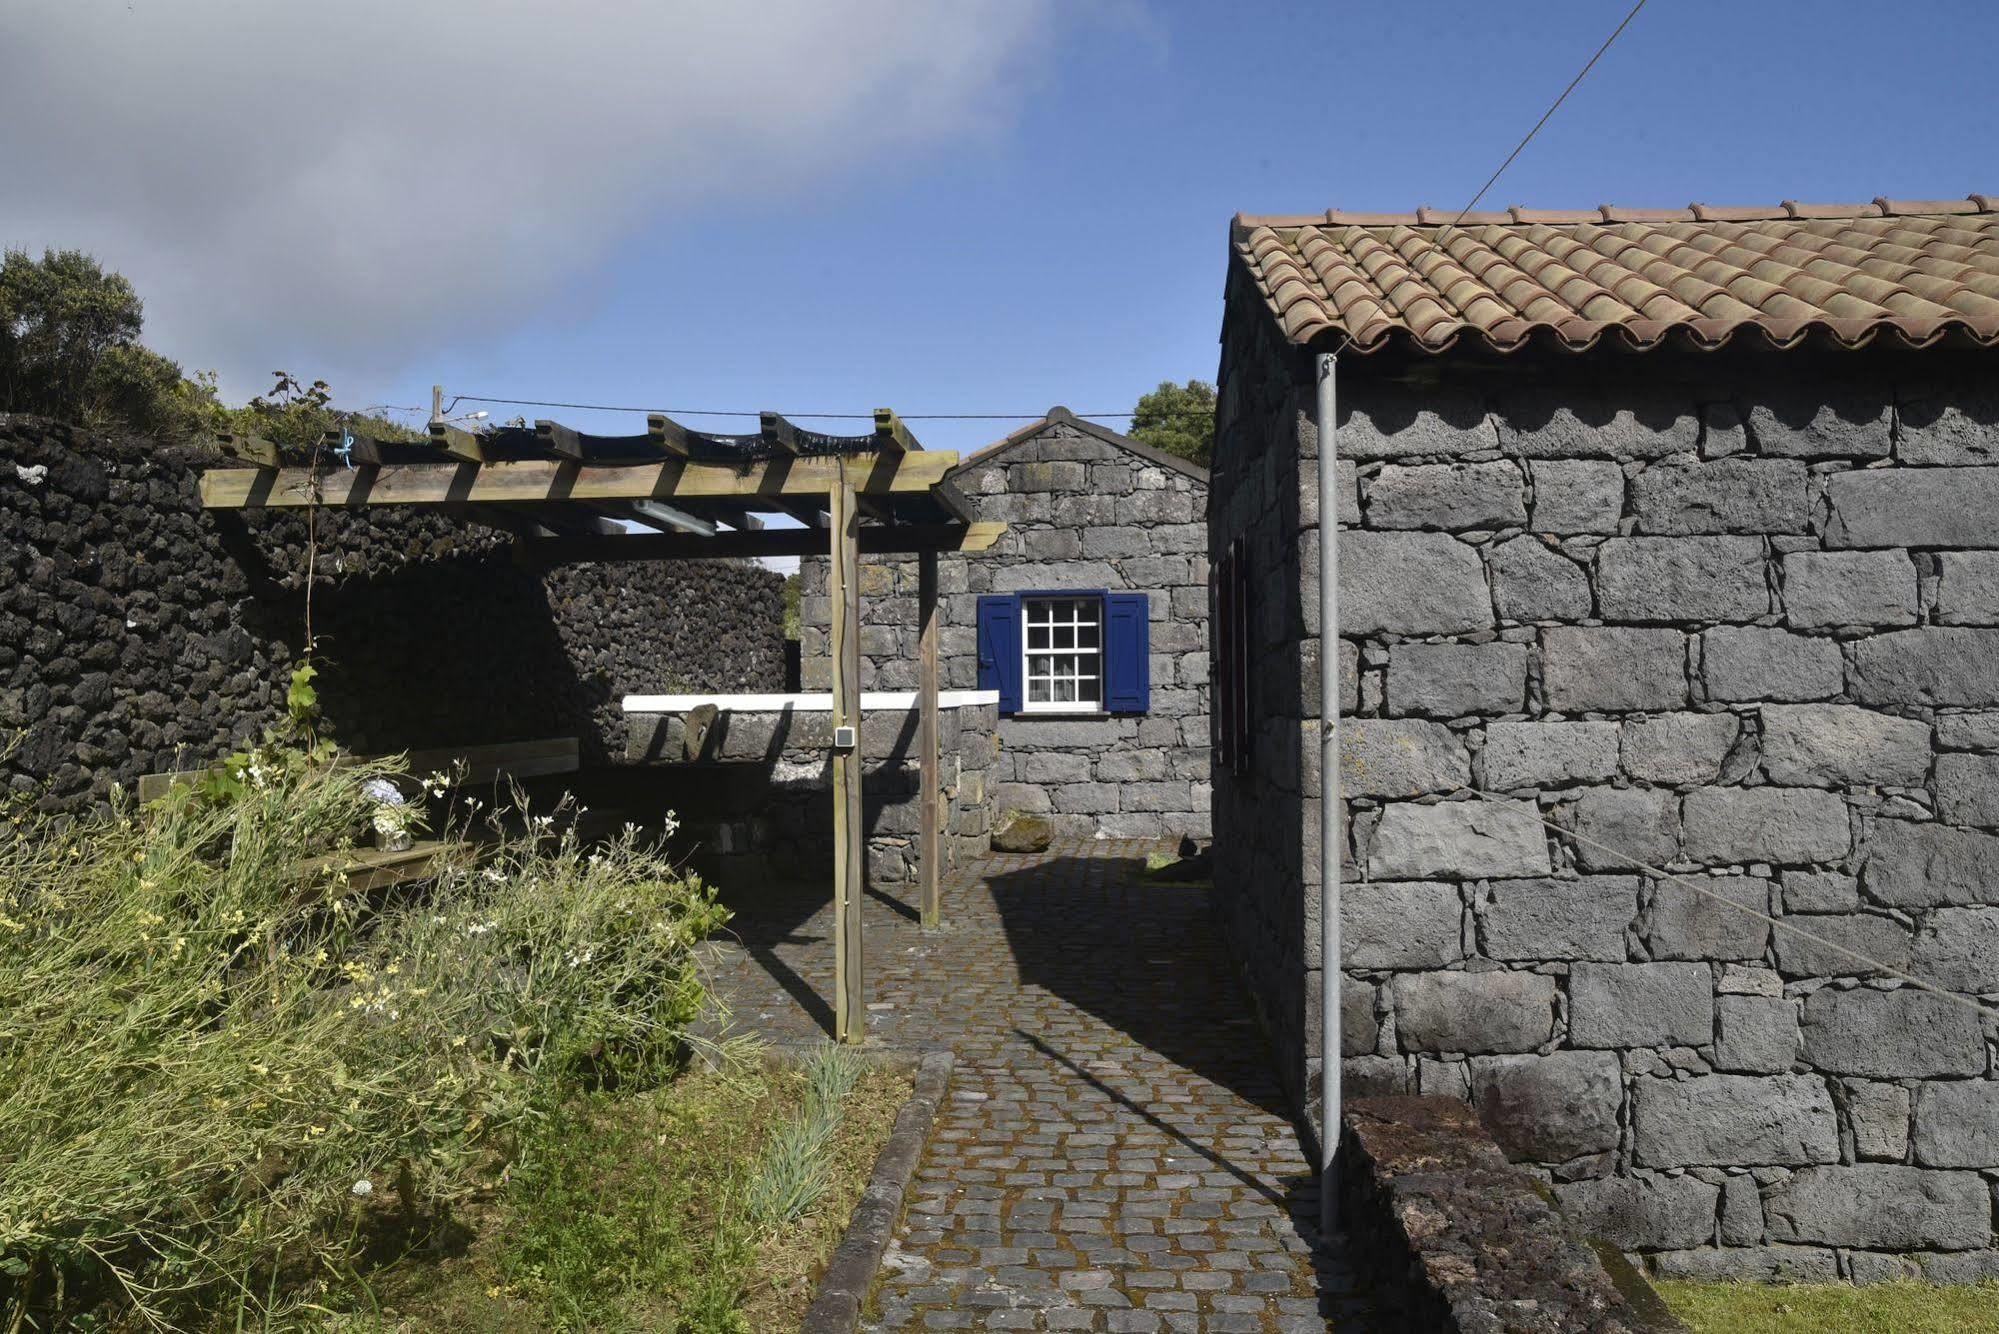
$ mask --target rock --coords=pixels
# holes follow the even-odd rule
[[[1340,1032],[1342,1056],[1360,1056],[1373,1052],[1379,1040],[1379,1025],[1376,1015],[1375,988],[1367,983],[1342,976]]]
[[[1052,841],[1052,829],[1048,820],[1036,815],[1016,815],[992,833],[991,842],[994,851],[1013,853],[1033,853],[1045,851]]]
[[[1570,1043],[1577,1048],[1612,1048],[1666,1046],[1703,1046],[1713,1041],[1715,1007],[1711,969],[1705,963],[1577,963],[1571,968],[1569,981]]]
[[[1391,882],[1369,881],[1344,886],[1340,906],[1343,965],[1353,969],[1408,969],[1437,968],[1462,959],[1462,909],[1457,886],[1438,882]]]
[[[1787,928],[1776,931],[1776,951],[1779,971],[1789,978],[1861,976],[1877,974],[1881,967],[1905,971],[1909,966],[1911,942],[1909,928],[1889,917],[1871,912],[1841,915],[1786,916]]]
[[[1450,792],[1471,783],[1469,760],[1463,741],[1442,724],[1404,719],[1358,718],[1341,722],[1342,792],[1345,797],[1409,797],[1435,792]]]
[[[1807,529],[1806,466],[1794,460],[1764,459],[1729,459],[1715,462],[1655,465],[1632,479],[1632,499],[1639,532],[1653,534],[1801,533]]]
[[[1973,993],[1999,993],[1999,908],[1940,907],[1927,914],[1914,938],[1908,970],[1927,981],[1951,990]]]
[[[1340,534],[1341,628],[1344,635],[1366,635],[1385,631],[1413,635],[1453,634],[1492,627],[1493,611],[1481,561],[1475,548],[1445,534],[1353,531]]]
[[[1497,415],[1502,450],[1531,460],[1581,458],[1626,460],[1658,458],[1695,452],[1699,442],[1700,420],[1689,403],[1679,401],[1679,395],[1640,395],[1612,390],[1597,392],[1572,386],[1562,388],[1537,386],[1512,389],[1504,395]]]
[[[1518,463],[1503,461],[1422,465],[1387,464],[1374,476],[1366,497],[1368,524],[1375,529],[1422,529],[1457,530],[1517,527],[1526,525],[1525,483]]]
[[[1829,1248],[1788,1245],[1753,1245],[1651,1253],[1646,1257],[1656,1278],[1705,1283],[1817,1283],[1832,1284],[1841,1281],[1838,1252]]]
[[[1399,1043],[1404,1051],[1484,1053],[1530,1051],[1551,1039],[1554,1021],[1555,980],[1538,974],[1500,970],[1475,972],[1447,971],[1398,974],[1390,985]]]
[[[1876,551],[1795,552],[1783,557],[1783,599],[1788,623],[1799,630],[1853,626],[1908,626],[1917,621],[1917,583],[1915,567],[1906,550]]]
[[[1492,880],[1481,910],[1483,952],[1490,958],[1509,961],[1572,959],[1623,961],[1627,956],[1625,933],[1637,916],[1637,877],[1606,875],[1567,879]]]
[[[1839,1278],[1837,1253],[1831,1249],[1796,1246],[1743,1246],[1655,1253],[1649,1258],[1657,1277],[1708,1283],[1729,1282],[1833,1283]]]
[[[1824,1079],[1811,1075],[1780,1074],[1765,1076],[1715,1074],[1680,1080],[1641,1078],[1633,1083],[1633,1143],[1636,1162],[1652,1167],[1788,1165],[1835,1162],[1840,1154],[1836,1113]]]
[[[1598,550],[1596,583],[1599,603],[1605,620],[1645,623],[1749,621],[1770,612],[1763,540],[1751,537],[1634,537],[1608,539]]]
[[[1999,532],[1985,519],[1999,504],[1999,468],[1872,468],[1831,474],[1827,479],[1825,537],[1828,548],[1991,548],[1999,545]]]
[[[1678,797],[1668,791],[1640,788],[1600,788],[1584,792],[1574,808],[1575,854],[1578,865],[1587,870],[1631,870],[1643,865],[1662,866],[1678,859],[1681,834]]]
[[[1521,877],[1547,874],[1551,869],[1547,842],[1536,808],[1532,802],[1476,801],[1420,805],[1398,802],[1384,808],[1368,849],[1368,875],[1374,879],[1399,879]]]
[[[1611,461],[1537,460],[1530,465],[1534,488],[1532,523],[1534,531],[1559,534],[1616,534],[1622,514],[1625,481],[1620,464]]]
[[[1897,907],[1921,907],[1955,904],[1999,903],[1999,836],[1933,824],[1881,819],[1873,824],[1861,880],[1866,893],[1885,904]]]
[[[1801,1035],[1798,1004],[1788,998],[1741,995],[1724,995],[1717,998],[1716,1037],[1712,1064],[1719,1071],[1750,1073],[1778,1073],[1790,1070],[1798,1058]]]
[[[1836,794],[1806,789],[1758,788],[1701,788],[1687,794],[1682,807],[1686,854],[1693,860],[1712,865],[1766,862],[1790,865],[1837,860],[1849,853],[1851,842],[1846,804]]]
[[[1560,1206],[1582,1231],[1624,1250],[1680,1249],[1702,1246],[1713,1241],[1719,1188],[1690,1176],[1671,1177],[1619,1177],[1560,1184],[1553,1188]]]
[[[1852,691],[1857,702],[1864,704],[1987,708],[1999,703],[1999,630],[1946,627],[1929,627],[1884,633],[1855,641],[1852,646]]]
[[[1897,456],[1903,463],[1925,466],[1999,463],[1999,398],[1988,384],[1963,384],[1957,376],[1898,396],[1896,419]]]
[[[1936,621],[1948,625],[1999,625],[1999,552],[1941,552],[1936,555],[1939,577],[1936,600]]]
[[[1398,644],[1391,646],[1387,682],[1388,708],[1396,716],[1459,717],[1474,714],[1518,713],[1525,707],[1528,651],[1526,645],[1497,641],[1480,644]]]
[[[1940,712],[1936,718],[1937,744],[1947,750],[1999,750],[1999,712]]]
[[[1721,1243],[1726,1246],[1754,1245],[1765,1238],[1760,1189],[1754,1179],[1747,1175],[1729,1175],[1723,1184],[1719,1235]]]
[[[1939,816],[1953,825],[1999,826],[1999,755],[1955,754],[1940,754],[1935,759],[1934,786]]]
[[[1752,404],[1745,420],[1751,442],[1764,455],[1800,458],[1886,458],[1892,444],[1891,407],[1885,396],[1859,390],[1847,395],[1815,388],[1787,387],[1775,401]]]
[[[1857,877],[1837,872],[1785,871],[1782,878],[1784,908],[1787,913],[1830,913],[1851,911],[1859,906]]]
[[[1896,1084],[1845,1081],[1846,1111],[1856,1153],[1861,1158],[1901,1162],[1907,1154],[1910,1136],[1911,1097],[1908,1089]]]
[[[1842,704],[1772,704],[1763,706],[1763,763],[1770,780],[1777,784],[1838,787],[1887,785],[1920,786],[1927,782],[1931,755],[1931,729],[1926,723]]]
[[[1499,442],[1496,424],[1479,394],[1435,386],[1414,392],[1404,386],[1370,385],[1364,388],[1341,385],[1336,445],[1339,458],[1361,461],[1415,456],[1452,457],[1497,449]],[[1309,424],[1303,434],[1303,457],[1316,459],[1316,437]]]
[[[1581,619],[1590,615],[1594,603],[1585,569],[1536,536],[1521,536],[1494,545],[1488,556],[1495,605],[1502,620],[1522,622]]]
[[[1719,778],[1723,763],[1735,742],[1740,727],[1734,713],[1698,713],[1676,712],[1625,721],[1622,732],[1622,757],[1625,770],[1633,778],[1663,784],[1712,783]]]
[[[1567,713],[1590,712],[1656,711],[1683,708],[1687,699],[1685,635],[1678,630],[1619,627],[1559,627],[1542,631],[1544,689],[1548,709]]]
[[[1618,769],[1620,727],[1614,722],[1530,722],[1492,722],[1485,728],[1485,745],[1479,756],[1483,774],[1480,785],[1489,790],[1566,786],[1578,782],[1601,781],[1614,777]]]
[[[1471,1096],[1485,1126],[1513,1160],[1564,1162],[1589,1154],[1615,1150],[1619,1139],[1618,1113],[1622,1100],[1622,1080],[1617,1058],[1611,1053],[1560,1051],[1538,1055],[1475,1056],[1471,1063]]]
[[[1806,1167],[1766,1193],[1765,1208],[1769,1233],[1774,1239],[1859,1247],[1962,1249],[1990,1246],[1992,1238],[1991,1194],[1976,1173],[1940,1171],[1886,1164],[1861,1164],[1850,1166]]]
[[[1922,1085],[1915,1102],[1913,1139],[1916,1161],[1928,1167],[1999,1169],[1999,1083],[1984,1079],[1971,1081],[1932,1082]]]
[[[1701,876],[1688,881],[1707,891],[1705,895],[1676,882],[1659,883],[1650,911],[1646,937],[1654,959],[1750,961],[1762,959],[1768,947],[1771,925],[1760,914],[1769,913],[1769,883],[1761,878],[1738,876]],[[1752,911],[1742,911],[1729,904],[1734,903]]]
[[[1717,701],[1799,701],[1831,698],[1844,689],[1844,662],[1837,642],[1829,638],[1798,635],[1775,627],[1719,626],[1701,633],[1701,675],[1709,699]]]
[[[1984,1074],[1985,1048],[1977,1013],[1945,997],[1912,988],[1884,991],[1865,988],[1848,990],[1826,988],[1807,997],[1804,1013],[1805,1060],[1816,1067],[1834,1073],[1887,1078],[1922,1078]]]

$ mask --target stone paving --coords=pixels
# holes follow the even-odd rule
[[[1361,1328],[1365,1312],[1339,1255],[1312,1247],[1313,1179],[1220,939],[1207,888],[1141,879],[1148,840],[1060,842],[1046,854],[986,857],[945,885],[945,927],[923,934],[905,896],[871,891],[865,914],[870,1041],[901,1048],[951,1046],[959,1062],[885,1264],[867,1328],[1143,1331],[1290,1331]],[[730,896],[737,940],[718,949],[713,979],[738,1024],[780,1040],[821,1038],[830,1024],[832,945],[826,889],[755,887]]]

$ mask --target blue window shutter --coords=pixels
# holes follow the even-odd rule
[[[1004,715],[1020,713],[1022,704],[1022,671],[1019,600],[1014,595],[981,595],[978,600],[977,619],[978,682],[981,690],[996,690],[999,694],[999,712]]]
[[[1148,599],[1146,593],[1107,593],[1105,597],[1106,625],[1106,709],[1114,713],[1143,713],[1149,710],[1149,630]]]

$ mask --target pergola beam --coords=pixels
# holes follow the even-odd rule
[[[428,427],[432,445],[451,457],[464,462],[483,463],[486,457],[484,449],[477,435],[435,420]]]
[[[923,448],[893,410],[886,408],[877,408],[874,412],[874,433],[876,448],[885,453],[900,453],[917,451]]]
[[[632,560],[675,560],[704,558],[809,556],[826,554],[828,539],[827,529],[769,528],[758,530],[718,531],[704,538],[686,534],[630,533],[599,539],[544,538],[530,543],[524,555],[536,563],[549,565]],[[973,552],[990,548],[1007,526],[997,521],[970,524],[911,524],[861,527],[858,538],[860,551],[867,554],[904,554],[916,552]]]
[[[299,508],[311,506],[430,505],[460,502],[504,504],[610,500],[736,500],[784,508],[811,503],[823,506],[840,481],[843,460],[835,457],[784,457],[739,465],[677,461],[632,465],[600,465],[534,460],[485,463],[386,465],[376,468],[313,470],[302,468],[213,469],[203,472],[200,487],[204,508]],[[954,452],[926,452],[851,460],[854,490],[867,496],[929,493],[959,459]]]

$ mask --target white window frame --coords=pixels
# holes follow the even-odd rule
[[[1101,714],[1105,712],[1106,620],[1104,598],[1093,594],[1036,593],[1020,595],[1021,711],[1032,714]],[[1033,668],[1036,655],[1048,659],[1069,658],[1076,669],[1065,674],[1051,670],[1037,674]],[[1050,633],[1047,647],[1034,648],[1037,610],[1044,616],[1038,625]],[[1076,700],[1055,700],[1059,685],[1074,682]],[[1034,700],[1036,680],[1049,684],[1050,699]],[[1083,646],[1084,630],[1094,630],[1094,645]],[[1068,645],[1056,644],[1067,630]],[[1094,692],[1092,698],[1082,698],[1086,687]]]

